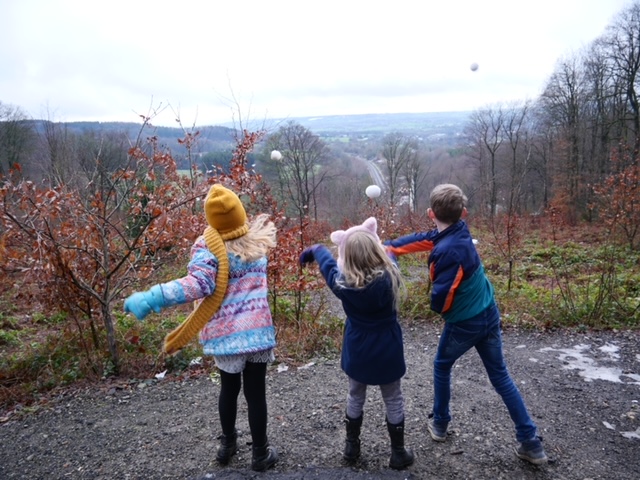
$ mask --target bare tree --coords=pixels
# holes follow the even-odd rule
[[[568,213],[573,216],[585,207],[585,198],[581,189],[585,186],[581,184],[584,164],[583,159],[585,132],[584,134],[585,120],[583,113],[587,98],[587,87],[583,65],[578,56],[574,55],[558,63],[557,69],[552,75],[540,99],[541,104],[549,118],[548,124],[557,131],[560,141],[557,145],[559,149],[556,153],[562,155],[563,160],[558,165],[559,183],[564,186],[563,198],[566,205],[572,205],[574,209],[568,209]]]
[[[631,132],[632,161],[637,164],[640,153],[640,102],[638,96],[638,89],[640,81],[640,2],[634,2],[627,8],[621,11],[608,28],[604,36],[601,40],[607,48],[612,63],[613,73],[621,82],[623,98],[627,109],[627,117]]]
[[[608,52],[608,48],[604,39],[598,39],[586,50],[584,58],[585,80],[588,93],[583,111],[587,122],[588,136],[585,145],[585,165],[589,182],[596,182],[609,172],[611,166],[609,160],[611,149],[616,149],[623,137],[624,128],[625,106],[621,96],[622,86],[614,74],[613,64]]]
[[[503,133],[504,113],[501,106],[494,107],[488,107],[473,112],[465,130],[470,146],[470,156],[477,164],[482,193],[481,204],[483,209],[488,207],[489,216],[493,217],[497,211],[499,187],[498,180],[498,152],[504,141]]]
[[[317,196],[319,187],[327,177],[329,171],[324,167],[328,160],[329,152],[327,146],[319,137],[303,126],[292,121],[282,127],[268,139],[268,144],[281,152],[282,158],[276,162],[280,191],[291,203],[300,219],[309,214],[314,220],[318,220],[318,202]]]
[[[409,162],[414,162],[417,156],[417,148],[416,141],[413,137],[408,137],[398,132],[394,132],[385,136],[382,141],[382,146],[381,155],[385,162],[388,184],[390,205],[394,205],[396,203],[400,188],[399,181]]]
[[[33,125],[28,119],[25,113],[18,107],[0,102],[0,175],[6,175],[10,169],[17,165],[24,168],[34,142],[35,133],[33,129]]]
[[[61,185],[69,183],[71,179],[76,173],[76,165],[71,161],[75,158],[73,153],[74,143],[73,135],[64,123],[47,120],[42,123],[41,142],[41,151],[44,157],[41,163],[42,173],[53,185]]]
[[[529,102],[513,104],[504,110],[503,136],[506,140],[505,145],[508,152],[508,163],[505,164],[507,176],[507,182],[505,195],[507,199],[506,208],[510,214],[520,214],[523,186],[528,171],[532,150],[529,125],[530,107]]]
[[[423,148],[419,148],[409,159],[406,164],[404,172],[405,179],[409,196],[409,203],[411,211],[416,212],[419,208],[419,195],[420,190],[431,170],[431,163],[429,162],[429,158]]]
[[[67,181],[84,190],[89,195],[95,195],[101,190],[106,188],[111,182],[111,176],[116,170],[126,167],[129,158],[127,154],[129,140],[124,132],[99,133],[94,131],[89,131],[73,137],[73,152],[74,156],[73,163],[77,165],[76,176],[67,180]]]
[[[552,181],[552,155],[556,138],[554,134],[554,130],[547,123],[547,118],[537,103],[533,110],[533,122],[534,124],[532,128],[533,136],[531,144],[533,151],[529,172],[530,172],[530,180],[527,184],[532,204],[536,213],[548,209],[551,195]]]

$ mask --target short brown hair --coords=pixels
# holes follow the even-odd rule
[[[458,221],[461,217],[467,202],[467,198],[458,186],[451,184],[440,184],[433,189],[430,196],[430,207],[438,220],[444,223],[452,224]]]

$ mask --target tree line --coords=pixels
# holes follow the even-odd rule
[[[474,173],[474,180],[467,188],[474,194],[478,208],[487,216],[494,216],[501,209],[515,214],[540,213],[551,207],[563,213],[569,221],[597,219],[600,211],[600,198],[594,186],[606,181],[609,176],[637,167],[640,147],[640,113],[638,94],[640,83],[640,2],[633,2],[616,16],[602,35],[580,51],[571,53],[560,59],[537,99],[485,107],[474,112],[466,128],[468,166]]]

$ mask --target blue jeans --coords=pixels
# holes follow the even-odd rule
[[[530,417],[519,391],[509,375],[503,356],[499,309],[494,305],[471,319],[456,323],[446,323],[441,336],[434,362],[434,394],[433,415],[434,423],[438,426],[446,428],[451,418],[449,407],[451,392],[451,371],[455,361],[474,346],[483,363],[491,383],[504,402],[515,425],[516,439],[520,442],[534,438],[536,434],[536,426]]]

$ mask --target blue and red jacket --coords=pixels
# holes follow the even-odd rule
[[[453,323],[467,320],[477,315],[495,303],[493,286],[487,277],[467,226],[462,219],[440,232],[437,230],[415,233],[385,242],[387,250],[397,256],[419,252],[431,252],[428,261],[430,278],[432,283],[431,302],[431,309],[442,315],[445,321]]]

